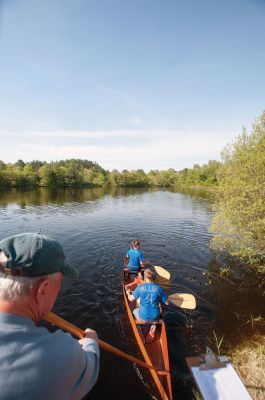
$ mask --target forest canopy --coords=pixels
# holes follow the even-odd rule
[[[70,159],[47,163],[49,162],[35,160],[27,163],[22,160],[18,160],[14,165],[10,163],[6,164],[0,160],[0,186],[9,187],[107,187],[172,187],[180,185],[209,186],[217,184],[217,171],[221,164],[217,161],[211,159],[208,163],[201,166],[196,164],[191,168],[186,168],[178,172],[172,168],[163,171],[153,170],[147,173],[140,169],[128,171],[124,170],[120,172],[116,170],[111,171],[105,170],[95,162],[78,159]]]

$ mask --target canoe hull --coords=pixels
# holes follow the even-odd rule
[[[162,319],[156,325],[156,335],[154,341],[150,343],[143,343],[138,330],[139,322],[138,324],[132,312],[136,305],[136,302],[130,302],[126,294],[125,288],[125,284],[123,281],[123,288],[124,300],[129,320],[138,346],[140,350],[144,360],[147,364],[152,365],[161,370],[169,371],[169,364],[167,340],[165,325]],[[162,400],[172,400],[172,394],[170,372],[161,374],[157,371],[153,369],[149,369],[152,379],[160,395]]]

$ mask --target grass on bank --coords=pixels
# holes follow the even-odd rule
[[[240,268],[236,268],[236,273],[232,267],[225,267],[218,271],[204,273],[209,284],[213,289],[219,305],[219,317],[218,321],[221,326],[217,333],[214,330],[210,345],[217,355],[223,354],[227,355],[253,400],[265,400],[265,322],[264,307],[265,281],[265,266],[257,270],[249,269],[241,271]],[[236,316],[237,322],[231,325],[229,330],[224,333],[222,328],[226,327],[233,320],[232,315]]]
[[[230,350],[227,354],[232,364],[253,400],[265,400],[265,336],[260,335],[256,335],[247,342],[235,348]],[[193,388],[193,400],[203,400],[197,389]]]
[[[265,400],[265,335],[255,335],[250,339],[246,342],[233,349],[231,349],[228,355],[234,367],[250,394],[253,400]]]

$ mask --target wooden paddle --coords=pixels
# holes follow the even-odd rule
[[[168,296],[168,300],[173,304],[181,308],[191,309],[195,309],[196,307],[196,301],[195,297],[191,294],[183,293],[176,293]],[[139,307],[140,305],[140,296],[137,300],[137,303]]]
[[[168,300],[175,305],[181,308],[191,309],[195,309],[196,307],[196,301],[195,297],[191,294],[183,293],[176,293],[168,296]]]
[[[154,266],[153,264],[148,261],[146,261],[145,264],[148,265],[149,265],[154,268],[157,274],[163,278],[167,280],[170,280],[170,274],[167,270],[160,266]]]
[[[153,266],[157,274],[163,278],[167,280],[170,280],[170,273],[165,269],[160,266]]]
[[[145,368],[157,370],[157,374],[163,375],[169,373],[169,371],[159,369],[140,360],[118,349],[99,339],[98,338],[99,347],[112,353],[120,357],[139,365]],[[76,326],[67,321],[62,318],[51,312],[49,312],[44,319],[49,322],[66,331],[81,339],[85,337],[85,332]]]

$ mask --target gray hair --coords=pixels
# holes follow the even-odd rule
[[[0,300],[15,301],[20,298],[25,296],[30,293],[33,288],[38,281],[44,278],[47,279],[54,279],[58,272],[52,274],[41,276],[32,277],[24,276],[18,276],[8,275],[0,271]],[[7,264],[7,258],[5,254],[0,249],[0,268],[5,268]]]
[[[13,276],[7,275],[1,272],[0,273],[0,300],[15,300],[24,296],[30,293],[35,284],[41,277],[30,277]]]
[[[0,300],[16,301],[16,300],[25,296],[30,293],[34,286],[39,280],[44,279],[54,279],[58,272],[51,274],[43,276],[34,277],[30,277],[12,276],[4,274],[0,272]]]
[[[14,301],[25,296],[30,293],[36,283],[43,278],[48,279],[53,279],[58,273],[58,272],[44,276],[32,277],[14,276],[10,275],[0,272],[0,300],[10,301]],[[0,266],[5,267],[6,263],[6,258],[3,252],[0,251]]]

